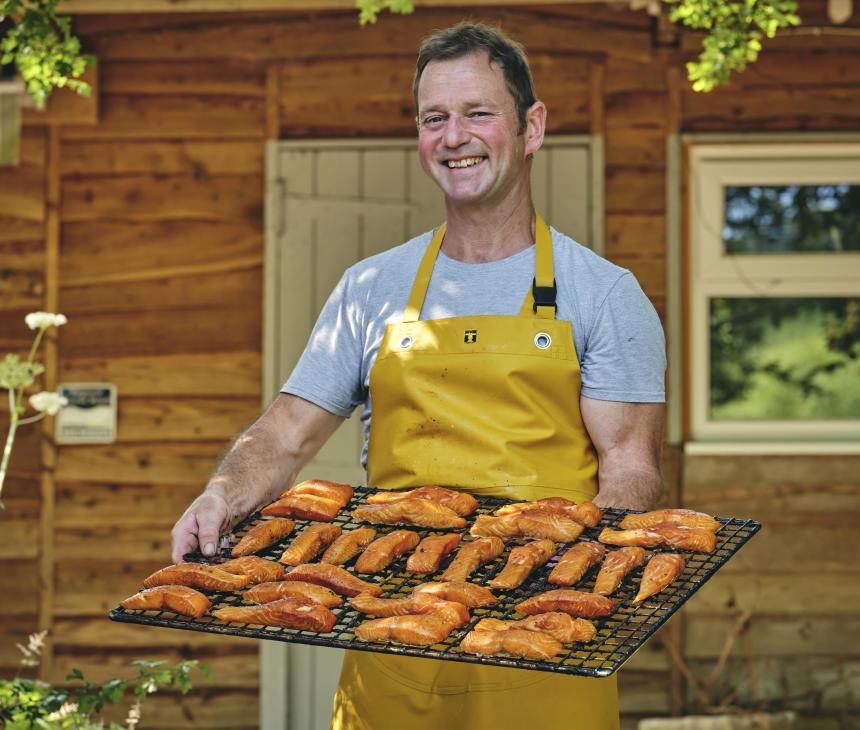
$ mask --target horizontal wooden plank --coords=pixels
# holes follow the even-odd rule
[[[163,691],[147,698],[142,708],[141,728],[147,727],[168,730],[200,729],[205,728],[232,730],[258,728],[258,696],[255,690],[242,688],[226,689],[208,686],[204,680],[197,682],[198,688],[186,695]],[[128,704],[116,706],[103,714],[104,720],[123,723],[128,712]]]
[[[667,116],[667,102],[665,93],[660,91],[647,91],[636,90],[608,93],[605,97],[605,112],[607,128],[639,129],[644,128],[665,129]]]
[[[605,205],[607,215],[618,213],[663,213],[665,209],[665,177],[661,169],[607,166],[605,170]]]
[[[209,178],[196,178],[192,176],[179,176],[132,175],[119,178],[67,179],[62,186],[63,203],[62,221],[99,221],[107,219],[135,221],[174,220],[197,218],[211,221],[228,220],[261,220],[263,185],[259,176],[221,176]]]
[[[760,88],[771,88],[776,84],[783,87],[805,88],[809,93],[814,95],[816,89],[825,86],[860,86],[860,48],[846,49],[834,48],[822,51],[774,48],[766,44],[757,61],[747,67],[743,74],[738,75],[734,83],[741,88],[747,89]]]
[[[176,444],[170,443],[143,445],[75,446],[60,447],[57,460],[56,479],[60,481],[86,481],[96,483],[173,484],[197,485],[202,489],[216,465],[216,461],[226,447],[226,442],[205,442]]]
[[[36,614],[19,616],[10,616],[4,615],[0,625],[0,668],[3,672],[4,677],[14,676],[19,669],[22,655],[16,644],[27,645],[29,635],[38,632],[38,619]]]
[[[186,61],[179,63],[139,62],[114,61],[104,64],[102,74],[102,92],[109,94],[160,95],[181,94],[187,97],[201,96],[234,97],[265,97],[265,67],[259,63],[246,63],[226,58],[223,63],[216,64],[200,61]]]
[[[14,167],[0,166],[0,208],[7,217],[24,221],[43,222],[46,216],[45,199],[45,182],[43,169],[34,165],[22,164]]]
[[[0,593],[4,598],[0,603],[0,614],[5,622],[7,616],[31,616],[38,613],[40,604],[40,594],[38,576],[38,561],[33,559],[23,559],[17,556],[11,559],[0,559]]]
[[[42,268],[17,268],[17,262],[13,263],[7,258],[0,258],[3,262],[0,266],[0,301],[4,307],[22,308],[37,312],[41,307],[44,294],[43,272]],[[16,269],[6,269],[7,264],[15,265]],[[0,248],[0,257],[3,257],[2,248]]]
[[[666,287],[666,264],[664,259],[656,254],[650,256],[615,252],[610,255],[607,250],[607,257],[614,263],[631,271],[634,275],[642,288],[649,297],[665,295]]]
[[[237,139],[228,143],[184,140],[138,141],[131,145],[123,142],[99,141],[90,142],[84,141],[63,145],[60,164],[62,176],[79,176],[139,174],[144,173],[164,175],[185,174],[203,177],[220,174],[249,175],[253,174],[262,175],[264,147],[262,142]]]
[[[0,213],[0,243],[13,242],[21,242],[29,244],[41,241],[45,234],[45,226],[41,214],[38,219],[29,220],[17,217],[16,211],[4,209]]]
[[[64,12],[77,14],[82,13],[139,12],[151,13],[172,12],[211,12],[218,11],[241,12],[268,10],[340,9],[353,7],[349,0],[125,0],[120,3],[109,0],[69,0]],[[415,7],[427,7],[459,4],[462,0],[416,0]],[[476,6],[486,5],[495,6],[514,2],[513,0],[476,0],[472,4]],[[520,5],[539,4],[550,4],[563,0],[526,0],[515,3]],[[575,3],[595,2],[593,0],[569,0]]]
[[[813,488],[829,492],[833,489],[844,490],[860,495],[860,487],[857,483],[857,475],[860,471],[860,456],[852,455],[733,455],[730,459],[723,456],[687,455],[685,459],[684,469],[687,492],[698,496],[722,494],[727,497],[737,492],[736,497],[751,496],[750,488],[767,490],[768,499],[795,491]]]
[[[99,85],[100,67],[97,65],[84,71],[80,79],[90,86],[91,93],[87,95],[80,94],[68,87],[62,88],[55,88],[51,93],[43,109],[32,107],[22,109],[22,123],[28,125],[55,125],[70,124],[93,125],[97,123],[99,118],[100,84]]]
[[[651,257],[665,255],[666,249],[666,217],[662,214],[635,214],[616,213],[607,216],[605,224],[605,255],[610,258],[619,254],[635,255]]]
[[[189,657],[204,647],[217,650],[242,652],[259,644],[256,640],[208,633],[122,623],[108,620],[103,613],[95,617],[56,617],[54,621],[54,645],[58,651],[88,651],[102,648],[147,650],[174,649]]]
[[[644,128],[640,129],[626,128],[612,128],[607,130],[605,138],[605,165],[617,168],[633,166],[637,169],[649,169],[661,171],[665,170],[666,154],[665,130],[655,128]],[[626,174],[636,174],[635,169]]]
[[[59,481],[56,487],[55,525],[58,529],[66,527],[154,524],[175,520],[201,491],[200,484],[178,484],[153,486],[149,484],[103,484],[88,482],[69,482]]]
[[[108,381],[116,384],[121,396],[212,396],[259,397],[261,390],[261,367],[259,347],[244,351],[232,352],[226,351],[190,354],[170,354],[150,356],[116,356],[112,354],[102,357],[70,357],[64,353],[59,364],[59,377],[62,382]]]
[[[112,525],[84,525],[78,526],[58,525],[54,532],[54,551],[65,560],[87,559],[95,560],[111,554],[116,560],[147,560],[160,561],[164,564],[170,564],[171,540],[170,531],[174,522],[182,515],[180,511],[173,514],[165,513],[157,523],[129,524],[122,522]]]
[[[229,399],[200,398],[188,399],[147,397],[143,398],[125,397],[119,402],[117,442],[159,441],[190,441],[209,440],[222,441],[230,439],[253,422],[260,415],[260,406],[258,397],[233,398]]]

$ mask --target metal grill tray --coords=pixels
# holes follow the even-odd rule
[[[598,631],[593,642],[567,644],[562,653],[550,660],[532,660],[499,656],[487,657],[464,653],[459,648],[460,641],[480,619],[489,617],[503,619],[524,618],[514,609],[517,604],[534,594],[560,587],[547,583],[549,573],[572,543],[559,544],[555,556],[517,589],[506,591],[494,590],[498,603],[492,607],[470,609],[470,623],[452,632],[442,643],[426,647],[366,642],[356,637],[353,629],[368,617],[351,609],[347,601],[332,610],[339,619],[329,633],[316,633],[286,628],[226,622],[208,614],[199,618],[184,617],[168,611],[113,609],[109,617],[116,621],[322,646],[597,677],[610,676],[761,528],[760,523],[745,519],[716,517],[722,523],[715,551],[709,554],[680,551],[686,562],[683,572],[667,589],[637,605],[632,602],[638,588],[643,566],[629,573],[611,598],[618,600],[615,611],[606,618],[592,619]],[[406,597],[417,584],[438,579],[457,551],[444,560],[436,574],[417,575],[404,570],[409,552],[396,560],[382,573],[372,576],[358,574],[362,579],[381,584],[384,598]],[[480,568],[469,577],[470,582],[485,586],[505,565],[511,548],[528,541],[532,538],[507,539],[504,554]],[[368,524],[352,519],[350,512],[376,490],[358,487],[351,501],[333,522],[347,531]],[[600,526],[585,529],[579,539],[596,541],[602,527],[616,527],[628,510],[606,509]],[[284,549],[310,521],[296,519],[296,527],[292,533],[257,555],[277,561]],[[462,532],[468,538],[468,528],[477,514],[491,514],[501,506],[516,500],[478,496],[479,506]],[[239,593],[207,592],[214,609],[228,605],[243,605]],[[590,593],[599,565],[592,568],[574,588]],[[237,538],[263,518],[255,512],[233,530]],[[226,555],[209,561],[195,553],[187,557],[190,561],[216,563],[226,560]],[[422,536],[451,532],[409,526]],[[404,526],[374,525],[379,536]],[[353,572],[354,558],[344,567]]]

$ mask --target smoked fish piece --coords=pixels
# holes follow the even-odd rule
[[[619,523],[620,529],[629,529],[653,527],[662,523],[669,522],[688,527],[693,527],[706,529],[716,532],[722,527],[721,523],[710,515],[687,509],[662,509],[642,513],[626,515]]]
[[[628,546],[607,553],[603,560],[601,567],[595,580],[593,591],[596,594],[607,596],[615,592],[626,574],[643,564],[645,557],[645,550],[640,547]]]
[[[561,611],[575,617],[592,618],[609,616],[613,611],[616,601],[593,593],[587,593],[571,589],[555,589],[530,597],[516,606],[517,610],[521,613],[531,615],[556,611]]]
[[[458,534],[446,534],[444,535],[432,535],[424,538],[409,557],[406,564],[406,570],[413,573],[426,574],[435,572],[443,559],[459,545],[462,537]]]
[[[443,582],[429,582],[418,585],[412,590],[413,594],[420,593],[428,593],[443,599],[459,603],[469,608],[490,606],[496,604],[496,598],[489,589],[471,583],[455,581],[447,581]]]
[[[347,562],[371,543],[376,536],[376,530],[368,527],[354,529],[343,533],[325,550],[320,562],[336,565],[341,565]]]
[[[383,591],[380,586],[360,579],[343,568],[327,564],[316,563],[296,566],[284,576],[284,581],[301,581],[311,583],[325,587],[341,595],[352,596],[365,592],[375,596],[381,595]]]
[[[469,632],[460,643],[461,650],[468,653],[490,656],[503,654],[528,659],[548,660],[560,653],[564,648],[561,642],[548,634],[520,629],[492,630],[475,630]]]
[[[358,519],[373,523],[388,524],[405,524],[437,529],[463,528],[467,522],[450,508],[426,499],[418,498],[405,498],[385,503],[361,505],[352,512],[353,516]]]
[[[231,553],[232,557],[246,556],[259,551],[275,543],[281,538],[291,533],[295,525],[293,520],[285,518],[274,518],[260,523],[249,529],[232,549]]]
[[[249,585],[272,581],[281,581],[285,572],[283,567],[277,563],[257,556],[244,556],[239,558],[230,559],[218,565],[223,570],[236,575],[246,575],[250,577]]]
[[[242,589],[250,583],[250,577],[246,575],[234,575],[218,567],[205,564],[193,563],[182,563],[171,565],[157,571],[143,581],[143,585],[148,588],[163,585],[182,585],[216,591],[232,591]]]
[[[512,589],[520,586],[534,570],[548,562],[555,552],[555,544],[550,540],[538,540],[512,549],[505,566],[501,572],[488,583],[492,588],[503,589]]]
[[[415,547],[419,542],[420,538],[417,532],[409,530],[394,530],[371,543],[359,557],[354,566],[357,573],[370,574],[380,572],[399,556]]]
[[[648,547],[666,546],[677,549],[704,552],[713,552],[716,546],[716,534],[709,529],[689,527],[669,522],[664,522],[649,528],[636,528],[618,531],[610,528],[603,528],[598,538],[600,542],[613,545]]]
[[[576,540],[582,532],[584,526],[558,511],[535,509],[528,509],[520,512],[499,516],[479,515],[470,529],[470,534],[478,536],[518,537],[522,536],[547,539],[557,542],[571,542]]]
[[[286,549],[278,561],[294,566],[309,562],[323,550],[336,540],[341,533],[341,528],[335,525],[321,524],[312,524],[301,532]]]
[[[550,497],[530,502],[513,503],[504,506],[495,511],[495,515],[500,516],[514,514],[533,509],[542,509],[562,513],[585,527],[595,527],[603,517],[603,511],[592,502],[588,501],[580,503],[576,503],[561,497]]]
[[[336,593],[325,587],[308,582],[279,580],[280,581],[261,583],[244,592],[241,596],[246,603],[267,603],[291,596],[322,605],[329,609],[342,604],[342,599]]]
[[[590,568],[602,559],[606,551],[605,547],[597,543],[584,541],[576,544],[567,550],[553,569],[547,579],[549,583],[568,587],[575,585]]]
[[[272,626],[282,626],[302,630],[322,633],[330,631],[336,621],[336,616],[325,606],[293,597],[287,597],[267,603],[251,606],[229,606],[212,611],[213,615],[225,621]]]
[[[279,499],[299,495],[311,495],[339,502],[342,508],[350,501],[355,491],[350,485],[321,480],[306,480],[290,488],[280,495]]]
[[[414,615],[402,615],[365,621],[355,629],[356,636],[366,641],[387,642],[391,641],[413,645],[426,646],[438,643],[444,640],[454,628],[454,624],[433,613]]]
[[[550,612],[530,616],[525,619],[509,621],[490,618],[481,619],[473,629],[477,631],[486,630],[503,630],[520,629],[547,634],[564,644],[579,642],[590,642],[596,634],[596,628],[592,622],[581,618],[573,618],[569,614],[561,612]]]
[[[682,573],[685,563],[684,558],[676,553],[658,553],[649,560],[644,569],[638,592],[633,602],[638,602],[658,593],[671,584]]]
[[[468,492],[454,490],[437,486],[424,486],[406,491],[395,491],[379,492],[369,496],[367,500],[368,504],[379,504],[388,503],[406,498],[418,498],[430,500],[449,508],[462,517],[468,516],[478,508],[478,501]]]
[[[467,607],[459,603],[442,599],[428,593],[416,593],[400,599],[387,599],[370,596],[369,594],[361,594],[350,599],[349,603],[356,611],[376,617],[385,617],[432,613],[439,615],[452,622],[454,626],[461,626],[469,621],[469,612]]]
[[[479,538],[470,542],[463,543],[452,561],[441,576],[441,581],[465,581],[471,573],[483,564],[498,557],[504,550],[504,543],[501,538],[494,536]]]
[[[322,522],[332,522],[343,507],[341,502],[312,494],[295,494],[286,497],[282,497],[262,509],[261,514],[265,516],[296,517],[300,519],[311,520]]]
[[[157,610],[166,609],[183,616],[198,617],[203,616],[211,606],[210,600],[203,594],[185,585],[163,585],[146,589],[124,600],[120,604],[123,608],[132,609],[152,609]]]

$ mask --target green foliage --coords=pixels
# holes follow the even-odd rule
[[[26,389],[34,383],[37,376],[44,372],[44,366],[37,362],[26,361],[22,362],[19,356],[14,354],[7,354],[4,359],[0,361],[0,388],[9,389]]]
[[[709,92],[717,86],[728,82],[733,71],[740,72],[757,59],[764,37],[773,38],[777,31],[800,23],[795,0],[744,0],[728,2],[724,0],[663,0],[672,6],[669,19],[696,30],[704,30],[708,33],[703,42],[703,49],[698,61],[687,63],[688,76],[695,91]]]
[[[380,12],[387,9],[391,12],[401,14],[411,14],[414,10],[412,0],[356,0],[356,7],[359,11],[359,21],[361,25],[365,25],[369,23],[375,23]]]
[[[80,40],[71,33],[71,19],[57,17],[56,8],[59,0],[0,0],[0,21],[9,19],[11,26],[0,42],[0,64],[14,63],[25,83],[28,91],[41,109],[53,89],[67,86],[82,95],[87,96],[92,92],[90,86],[79,79],[87,67],[95,66],[95,56],[81,54]]]

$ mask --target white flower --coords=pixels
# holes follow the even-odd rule
[[[52,326],[60,326],[67,323],[67,319],[64,315],[59,313],[39,312],[33,312],[26,315],[25,320],[26,324],[31,330],[42,329]]]
[[[60,409],[68,404],[68,399],[55,392],[42,391],[29,397],[29,404],[36,410],[40,412],[47,412],[48,415],[54,416]]]

